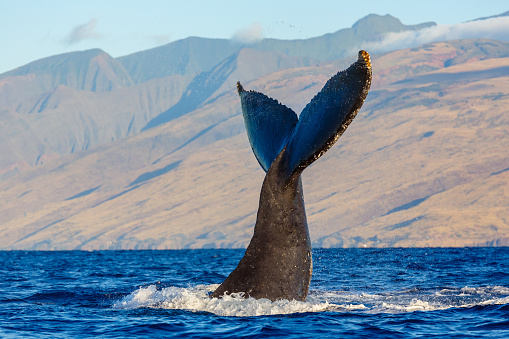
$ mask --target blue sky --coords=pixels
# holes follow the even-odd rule
[[[213,38],[226,38],[239,37],[245,39],[257,38],[302,39],[321,35],[352,26],[357,20],[371,13],[384,15],[390,14],[398,18],[405,24],[415,24],[430,21],[443,25],[453,25],[477,18],[499,14],[509,10],[509,4],[503,0],[485,0],[481,1],[461,0],[391,1],[322,1],[318,0],[306,1],[247,0],[225,1],[207,1],[187,0],[171,1],[153,0],[149,1],[111,0],[64,1],[52,0],[37,1],[33,0],[0,0],[0,47],[0,73],[7,71],[44,57],[72,51],[99,48],[116,57],[151,48],[190,36],[197,36]]]

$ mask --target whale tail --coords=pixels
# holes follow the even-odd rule
[[[306,106],[298,118],[294,111],[277,101],[259,92],[244,90],[241,84],[237,82],[237,87],[241,102],[245,124],[249,140],[254,153],[261,167],[267,172],[273,162],[280,153],[285,150],[282,161],[284,174],[288,178],[300,173],[308,166],[324,154],[338,139],[344,132],[359,111],[367,95],[371,82],[371,63],[369,54],[365,51],[359,51],[358,60],[347,69],[338,73],[329,80],[322,89]]]
[[[308,294],[312,271],[311,243],[306,219],[302,186],[300,175],[303,170],[327,151],[337,140],[346,129],[357,113],[365,99],[371,82],[371,68],[369,56],[366,52],[360,51],[358,60],[347,69],[333,76],[304,109],[299,117],[289,108],[261,93],[244,90],[241,84],[237,84],[248,136],[254,153],[262,168],[267,172],[260,193],[260,200],[253,237],[243,257],[235,269],[210,296],[220,297],[227,293],[243,292],[254,298],[267,298],[271,300],[285,299],[305,300]]]

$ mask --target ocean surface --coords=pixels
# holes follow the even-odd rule
[[[234,297],[213,300],[207,296],[234,268],[243,254],[243,250],[122,251],[71,252],[0,252],[0,338],[155,338],[172,337],[195,338],[304,338],[308,337],[331,338],[399,338],[426,337],[470,338],[509,338],[509,248],[463,248],[459,249],[317,249],[313,251],[314,269],[309,298],[306,302],[257,300]]]

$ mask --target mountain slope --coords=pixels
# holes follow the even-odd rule
[[[6,145],[6,151],[0,154],[0,179],[67,154],[86,150],[139,132],[144,128],[151,128],[193,111],[206,101],[214,100],[239,80],[246,81],[280,69],[310,64],[305,60],[273,52],[261,52],[244,48],[225,59],[208,72],[202,72],[198,76],[172,75],[165,78],[149,80],[141,84],[115,88],[111,85],[106,92],[100,91],[101,74],[109,74],[111,79],[115,79],[114,68],[99,63],[99,69],[90,67],[99,58],[116,61],[99,51],[88,51],[74,54],[75,60],[69,55],[58,56],[36,62],[4,75],[0,82],[0,145]],[[89,73],[70,80],[70,67],[92,71],[97,75],[94,84],[88,83]],[[120,65],[119,78],[126,73]]]
[[[229,40],[225,39],[211,39],[195,37],[190,37],[163,46],[125,56],[118,59],[124,66],[136,83],[141,83],[156,78],[162,78],[173,74],[188,75],[195,75],[203,71],[208,71],[219,62],[238,50],[241,46],[233,43]]]
[[[190,81],[190,77],[176,76],[153,80],[140,85],[116,89],[106,92],[85,91],[61,85],[46,91],[44,86],[40,86],[39,77],[32,75],[9,77],[0,80],[0,101],[3,105],[0,115],[0,144],[3,150],[0,154],[0,179],[12,176],[19,172],[41,164],[50,159],[54,159],[68,154],[87,150],[123,137],[137,133],[156,115],[174,105]],[[24,88],[28,89],[22,96],[16,94]]]
[[[291,57],[281,53],[269,52],[262,52],[249,48],[243,48],[222,61],[208,72],[202,72],[194,78],[184,92],[178,103],[149,121],[144,129],[152,128],[159,125],[166,123],[186,114],[198,108],[206,102],[210,103],[226,92],[230,91],[232,87],[237,81],[246,82],[267,74],[283,69],[305,66],[311,64],[307,58],[301,58]]]

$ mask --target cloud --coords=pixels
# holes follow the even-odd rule
[[[232,36],[231,40],[245,44],[252,44],[260,41],[264,38],[263,33],[263,26],[259,23],[255,23],[250,26],[239,30]]]
[[[171,43],[171,34],[166,34],[162,35],[153,35],[150,37],[154,42],[156,44],[159,46],[160,45],[164,45],[169,43],[170,41]]]
[[[101,38],[101,35],[95,31],[97,23],[97,19],[91,19],[90,21],[84,24],[74,27],[64,40],[64,44],[70,45],[78,43],[84,40],[91,39],[97,39]]]
[[[454,25],[438,25],[426,28],[416,31],[407,31],[396,33],[388,33],[379,41],[366,43],[359,47],[374,52],[384,52],[399,49],[414,47],[428,43],[442,41],[464,39],[492,39],[505,41],[509,41],[509,17],[500,17],[483,20],[471,21]]]

